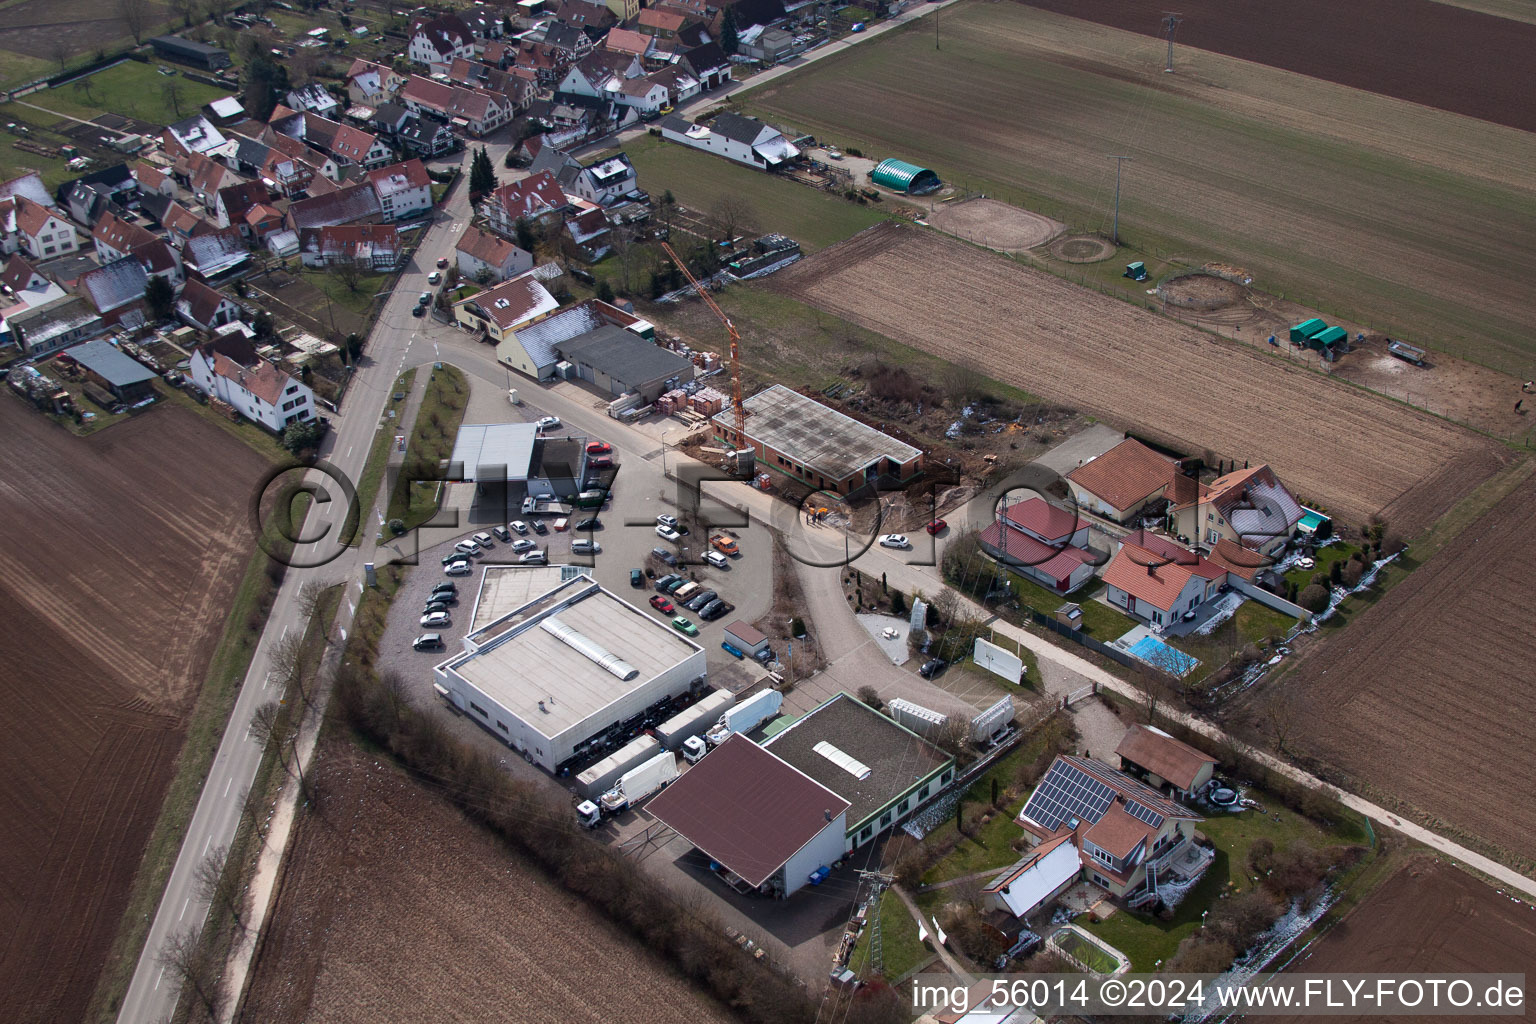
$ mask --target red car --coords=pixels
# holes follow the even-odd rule
[[[652,607],[664,614],[672,614],[675,610],[674,605],[664,597],[660,595],[655,595],[650,598],[650,603]]]
[[[609,443],[601,441],[592,441],[587,444],[586,451],[588,455],[599,455],[606,454],[612,451],[612,447]]]
[[[600,456],[598,457],[589,459],[588,464],[588,468],[598,470],[612,468],[613,464],[612,459],[606,456]]]
[[[442,257],[437,260],[436,265],[439,269],[446,268],[449,262],[447,257]]]
[[[930,535],[934,535],[947,528],[947,522],[942,519],[935,519],[928,524],[925,528]]]

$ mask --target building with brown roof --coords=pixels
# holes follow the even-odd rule
[[[1116,749],[1123,771],[1138,777],[1153,787],[1177,799],[1192,799],[1210,782],[1218,760],[1154,727],[1146,725],[1133,725],[1127,731]]]
[[[267,203],[270,196],[266,183],[258,179],[223,188],[215,195],[211,208],[214,221],[220,228],[227,228],[233,225],[242,227],[242,234],[246,233],[245,213],[254,206]]]
[[[190,279],[185,282],[181,295],[176,302],[176,312],[185,322],[200,329],[209,331],[239,318],[241,307],[217,290],[196,279]]]
[[[687,23],[687,19],[679,12],[650,7],[641,11],[635,21],[634,30],[659,39],[673,39]]]
[[[1129,436],[1110,450],[1069,472],[1066,477],[1074,499],[1080,507],[1120,523],[1129,522],[1141,514],[1151,503],[1168,496],[1168,490],[1179,470],[1175,460],[1152,449]]]
[[[1184,548],[1165,537],[1139,530],[1126,537],[1102,573],[1106,587],[1105,600],[1134,617],[1157,626],[1169,626],[1216,595],[1227,581],[1227,570],[1196,552]]]
[[[1076,849],[1084,876],[1134,907],[1155,900],[1161,883],[1198,877],[1210,863],[1210,854],[1194,846],[1194,830],[1201,817],[1130,775],[1087,757],[1057,756],[1015,820],[1037,847],[1067,838]]]
[[[532,255],[512,242],[470,225],[466,228],[456,247],[457,265],[462,278],[484,284],[501,282],[532,269],[533,265]]]
[[[303,265],[313,267],[327,267],[345,263],[357,265],[371,271],[386,272],[394,269],[399,265],[403,252],[396,226],[392,224],[352,224],[306,229],[300,232],[300,251]]]
[[[1270,560],[1279,555],[1292,537],[1305,513],[1300,504],[1266,463],[1225,474],[1206,484],[1197,484],[1196,493],[1175,501],[1170,510],[1174,532],[1206,549],[1215,548],[1222,540],[1256,552]]]
[[[190,374],[194,384],[210,396],[226,403],[243,415],[278,433],[291,423],[308,420],[314,415],[313,392],[302,381],[290,376],[272,363],[254,356],[248,343],[241,339],[219,339],[200,346],[193,351]]]
[[[96,224],[92,234],[98,259],[104,263],[120,258],[138,247],[151,244],[160,240],[157,235],[138,224],[123,220],[109,213]]]
[[[987,554],[1059,594],[1069,593],[1093,579],[1095,566],[1103,560],[1088,549],[1090,523],[1073,513],[1054,507],[1038,496],[1005,507],[981,533],[978,541]]]
[[[631,56],[643,57],[651,50],[654,36],[633,30],[615,28],[609,32],[604,42],[604,49]]]
[[[34,259],[42,260],[74,252],[78,244],[74,227],[68,220],[54,209],[34,201],[23,194],[0,200],[0,256],[22,251]]]
[[[546,171],[529,175],[523,180],[498,187],[481,203],[481,211],[486,217],[492,230],[509,238],[515,238],[517,222],[522,219],[530,222],[558,219],[568,207],[569,203],[555,176]]]
[[[721,867],[720,877],[737,889],[786,897],[809,883],[812,873],[843,858],[848,801],[744,736],[733,734],[647,804],[647,810]]]
[[[532,324],[557,310],[560,303],[530,274],[524,274],[487,290],[477,293],[454,304],[456,322],[466,329],[482,334],[498,343],[512,337],[517,329]],[[526,373],[522,366],[513,366]]]
[[[433,206],[431,180],[426,169],[419,159],[413,159],[368,171],[367,178],[379,198],[381,216],[388,221],[398,221],[421,215],[431,210]]]
[[[377,193],[369,182],[364,181],[330,193],[293,202],[287,212],[288,225],[296,231],[332,225],[377,221],[381,216],[381,209]]]

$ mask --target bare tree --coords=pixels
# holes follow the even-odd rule
[[[959,608],[959,596],[953,589],[946,587],[939,591],[929,603],[929,607],[932,613],[942,625],[949,625],[954,621]]]
[[[964,718],[951,715],[927,738],[935,745],[958,759],[968,760],[970,736],[969,724]]]
[[[88,75],[76,80],[73,84],[72,88],[79,95],[83,96],[88,103],[94,103],[92,77]]]
[[[319,609],[321,600],[327,588],[317,580],[307,580],[299,588],[295,598],[295,606],[299,613],[306,623],[313,619]]]
[[[182,20],[184,27],[190,27],[193,23],[193,17],[200,5],[198,0],[170,0],[170,7]]]
[[[137,45],[142,43],[143,37],[153,15],[149,0],[118,0],[119,14]]]
[[[68,34],[60,32],[55,34],[49,42],[49,54],[58,65],[61,72],[65,69],[72,52],[72,47]]]
[[[960,361],[955,361],[946,365],[941,371],[941,379],[944,390],[952,399],[962,404],[969,403],[978,399],[985,393],[985,376],[975,367]]]
[[[749,201],[738,195],[725,195],[711,207],[710,224],[720,233],[722,241],[733,242],[739,232],[752,232],[756,230],[758,221],[755,209]]]
[[[1132,681],[1147,697],[1147,720],[1149,725],[1156,725],[1158,709],[1161,704],[1176,703],[1183,697],[1184,688],[1176,676],[1152,666],[1142,666],[1132,673]]]
[[[222,845],[210,850],[195,868],[193,877],[194,891],[199,898],[228,912],[239,932],[245,930],[243,899],[238,880],[228,866],[228,848]]]
[[[362,273],[362,269],[356,261],[349,259],[344,259],[330,265],[328,273],[343,285],[349,292],[354,293],[358,291]]]
[[[181,118],[182,112],[181,102],[182,98],[182,88],[178,78],[169,78],[161,85],[162,97],[171,107],[177,118]]]
[[[1301,710],[1297,696],[1291,688],[1282,685],[1272,687],[1258,706],[1257,713],[1261,726],[1268,737],[1275,752],[1282,755],[1287,752],[1286,743],[1300,715]]]
[[[203,939],[201,927],[193,926],[169,935],[157,956],[159,962],[178,984],[182,991],[191,993],[199,1017],[212,1021],[218,1019],[224,1002],[223,980],[221,966]]]

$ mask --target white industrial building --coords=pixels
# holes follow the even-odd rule
[[[591,738],[641,714],[662,699],[681,695],[706,674],[704,649],[581,574],[554,585],[464,637],[464,651],[437,666],[434,671],[440,693],[456,707],[529,760],[553,772]]]

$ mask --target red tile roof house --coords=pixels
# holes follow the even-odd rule
[[[384,219],[394,221],[404,220],[430,211],[433,207],[431,180],[424,166],[419,159],[412,159],[368,172],[367,177],[379,198],[381,213]]]
[[[0,200],[0,252],[7,254],[21,251],[39,260],[75,251],[78,245],[74,226],[59,213],[24,196],[18,195]]]
[[[1162,730],[1146,725],[1134,725],[1129,728],[1116,749],[1123,771],[1139,778],[1175,799],[1189,799],[1199,793],[1212,779],[1217,759],[1178,740]]]
[[[1093,759],[1058,755],[1016,819],[1036,853],[1057,840],[1065,839],[1077,850],[1081,871],[1088,880],[1134,907],[1155,901],[1161,883],[1198,877],[1210,863],[1210,853],[1194,845],[1193,836],[1199,816],[1127,774]]]
[[[999,561],[1012,566],[1023,575],[1060,594],[1069,593],[1093,579],[1096,557],[1088,549],[1090,523],[1073,513],[1054,507],[1041,498],[1033,497],[1006,507],[980,535],[980,544],[986,553]]]
[[[158,236],[140,225],[120,219],[109,213],[104,215],[93,230],[93,238],[98,259],[104,263],[118,259],[137,248],[160,241]]]
[[[1228,570],[1196,553],[1183,548],[1165,537],[1139,530],[1127,536],[1101,575],[1107,586],[1105,598],[1110,604],[1141,620],[1157,625],[1170,625],[1216,595],[1227,580]]]
[[[457,266],[463,279],[486,284],[494,284],[533,269],[533,257],[513,243],[498,236],[471,226],[466,228],[456,247]],[[481,281],[482,271],[487,276]]]
[[[236,320],[241,312],[241,307],[218,291],[195,279],[185,281],[181,295],[176,302],[176,310],[181,319],[192,326],[208,331]]]
[[[1168,491],[1176,476],[1180,476],[1176,461],[1131,438],[1127,438],[1110,450],[1067,473],[1067,480],[1074,499],[1081,508],[1120,523],[1130,522],[1150,503],[1169,496]]]
[[[313,394],[309,387],[272,364],[256,356],[247,340],[240,338],[224,338],[198,347],[192,354],[191,379],[206,394],[230,405],[243,415],[279,433],[290,423],[310,419],[314,414]]]
[[[1298,524],[1305,514],[1298,501],[1278,479],[1266,463],[1234,471],[1212,481],[1209,485],[1199,484],[1196,493],[1175,501],[1170,511],[1176,533],[1193,541],[1203,549],[1217,548],[1222,541],[1256,552],[1267,560],[1279,555],[1294,534]]]
[[[306,267],[326,267],[343,263],[354,263],[376,271],[389,271],[397,267],[403,254],[397,228],[392,224],[359,225],[329,226],[301,231],[301,260]]]
[[[486,217],[492,230],[509,238],[516,238],[516,223],[523,218],[531,222],[559,219],[569,206],[569,202],[554,176],[546,171],[531,175],[521,181],[496,188],[481,204],[481,211]]]

